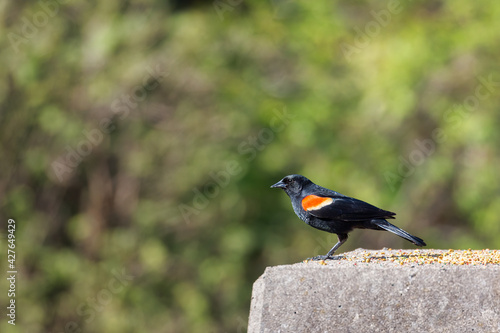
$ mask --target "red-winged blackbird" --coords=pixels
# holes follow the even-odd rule
[[[338,241],[326,255],[312,258],[314,260],[324,260],[332,257],[335,251],[347,240],[349,232],[356,228],[363,229],[384,230],[389,231],[409,241],[418,246],[426,246],[425,242],[421,239],[411,235],[405,231],[387,222],[386,219],[394,219],[395,213],[380,209],[363,201],[346,196],[334,191],[318,186],[302,175],[288,175],[278,182],[270,187],[273,188],[282,188],[291,199],[293,208],[298,217],[307,224],[315,228],[332,233],[338,234]]]

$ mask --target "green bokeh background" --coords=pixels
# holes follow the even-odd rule
[[[246,332],[252,284],[267,266],[294,263],[314,255],[327,253],[337,238],[307,226],[294,215],[285,193],[268,187],[289,173],[300,173],[322,185],[398,213],[397,225],[425,240],[430,248],[500,248],[499,197],[500,131],[500,1],[276,1],[66,1],[43,0],[39,2],[7,2],[2,4],[0,107],[0,244],[2,273],[7,271],[7,219],[16,220],[17,312],[16,327],[5,321],[7,279],[1,279],[1,332]],[[413,248],[411,244],[389,233],[356,230],[341,251],[363,248]]]

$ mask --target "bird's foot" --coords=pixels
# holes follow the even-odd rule
[[[306,259],[306,261],[310,261],[333,260],[339,260],[343,258],[343,256],[333,256],[323,255],[319,255],[314,257]]]
[[[310,258],[306,259],[309,261],[315,261],[326,260],[330,258],[326,255],[320,255]]]

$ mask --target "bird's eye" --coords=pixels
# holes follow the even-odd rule
[[[283,182],[287,184],[290,183],[290,179],[289,178],[285,178],[284,177]]]

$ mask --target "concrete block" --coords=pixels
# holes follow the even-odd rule
[[[254,283],[248,329],[248,333],[311,332],[466,332],[500,332],[500,265],[494,264],[484,265],[414,264],[403,264],[396,262],[366,262],[343,260],[329,260],[324,263],[318,262],[311,262],[265,268],[264,274]],[[355,251],[343,254],[348,258]]]

